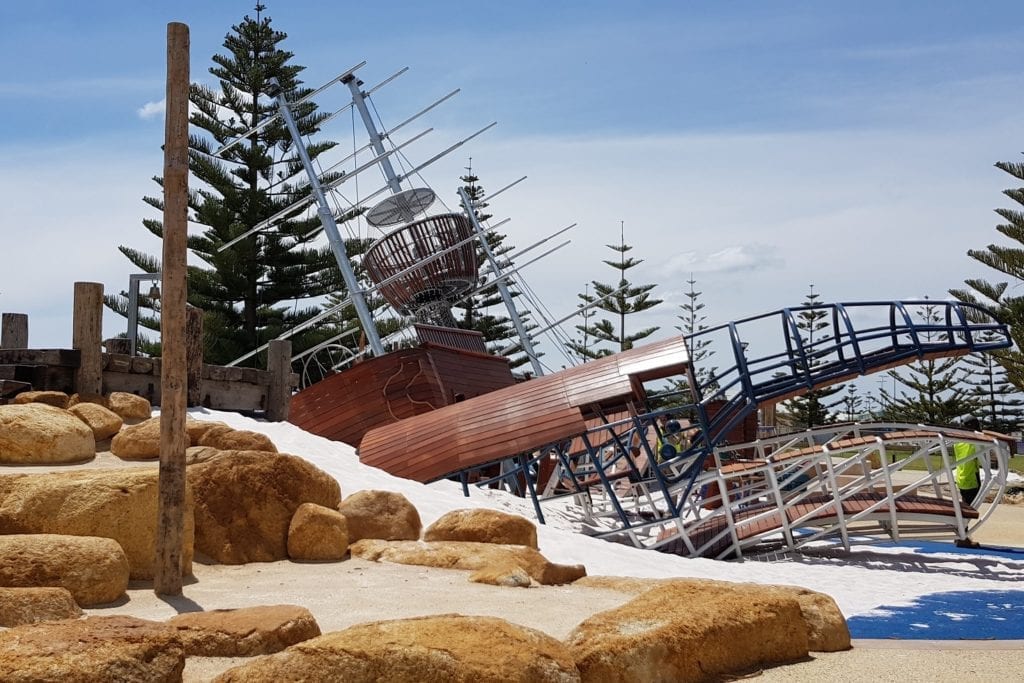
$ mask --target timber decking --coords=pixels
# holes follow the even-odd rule
[[[431,481],[456,471],[536,449],[583,433],[597,408],[612,414],[624,411],[630,403],[644,400],[642,381],[679,374],[685,370],[688,357],[684,341],[678,337],[593,361],[550,375],[536,378],[437,410],[368,431],[359,446],[360,461],[395,475],[420,481]]]
[[[852,516],[864,512],[877,505],[871,515],[889,515],[895,509],[896,516],[909,515],[932,517],[940,519],[956,517],[952,501],[920,496],[904,496],[890,501],[883,493],[859,493],[843,500],[841,509],[844,516]],[[777,532],[783,529],[781,511],[772,504],[762,504],[732,511],[737,538],[740,543],[769,532]],[[811,527],[838,517],[835,501],[831,496],[816,495],[804,498],[802,502],[788,506],[785,510],[787,522]],[[729,528],[725,515],[715,515],[693,526],[687,533],[693,546],[698,549]],[[702,552],[705,557],[716,557],[732,545],[732,538],[727,534]],[[656,548],[665,553],[685,555],[689,554],[681,537]],[[961,513],[964,518],[977,519],[980,513],[973,508],[961,505]],[[660,534],[659,539],[668,538],[678,533],[674,527]]]

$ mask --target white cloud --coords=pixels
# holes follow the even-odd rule
[[[166,106],[166,99],[155,102],[148,102],[136,111],[140,118],[146,120],[161,116],[164,114]]]

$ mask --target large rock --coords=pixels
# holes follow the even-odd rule
[[[340,488],[336,480],[307,461],[292,455],[242,451],[225,451],[221,456],[187,468],[187,477],[195,497],[196,548],[219,563],[230,564],[287,559],[288,530],[293,516],[300,505],[308,502],[335,509],[340,501]]]
[[[311,612],[304,607],[292,605],[278,605],[184,613],[170,619],[165,623],[177,631],[177,638],[188,656],[227,657],[251,656],[278,652],[289,646],[321,635],[320,629]]]
[[[349,683],[368,683],[382,681],[393,683],[496,683],[503,682],[540,683],[572,683],[580,679],[572,658],[562,643],[544,633],[491,617],[473,617],[458,615],[441,615],[358,625],[295,645],[284,651],[227,671],[214,680],[219,682],[342,681]]]
[[[90,606],[112,602],[124,595],[129,579],[129,563],[123,551],[116,541],[108,538],[47,534],[0,535],[0,586],[23,587],[62,587],[67,589],[80,606]]]
[[[215,428],[221,428],[232,429],[225,423],[220,421],[198,420],[191,417],[187,417],[185,426],[191,443],[197,445],[205,433]]]
[[[290,523],[287,541],[287,551],[290,559],[304,561],[334,561],[343,559],[348,550],[348,534],[346,518],[337,510],[310,503],[303,503],[296,511]]]
[[[122,418],[126,424],[132,424],[151,418],[152,411],[150,402],[143,397],[126,392],[111,392],[108,397],[108,407]]]
[[[99,405],[105,408],[110,408],[110,402],[108,398],[101,394],[79,393],[75,393],[69,396],[68,405],[68,409],[81,403],[90,403]]]
[[[105,440],[117,434],[123,424],[123,419],[111,410],[95,403],[81,402],[71,406],[68,410],[82,421],[92,430],[94,437],[97,441]]]
[[[534,549],[538,548],[536,527],[531,521],[523,517],[485,508],[455,510],[445,514],[424,531],[424,541],[467,541],[505,544],[524,545]]]
[[[159,459],[161,443],[161,428],[160,417],[158,416],[122,428],[113,438],[110,445],[110,452],[117,457],[127,460],[142,460]],[[184,436],[186,449],[190,444],[187,432]]]
[[[346,497],[338,508],[348,521],[349,543],[364,539],[401,540],[418,540],[423,526],[418,512],[405,496],[396,492],[377,490],[363,490]]]
[[[0,587],[0,627],[9,627],[40,622],[81,617],[83,613],[69,591],[62,587]]]
[[[186,657],[173,629],[163,624],[124,616],[111,616],[51,622],[20,626],[0,633],[0,679],[6,683],[176,683],[181,681]]]
[[[487,543],[447,541],[443,542],[385,541],[374,539],[363,539],[350,546],[352,556],[374,561],[384,561],[404,564],[476,571],[485,570],[507,574],[517,567],[527,572],[536,582],[546,585],[556,585],[573,582],[586,575],[586,569],[581,565],[560,565],[550,562],[536,550],[522,545],[503,545]]]
[[[40,474],[20,474],[0,476],[0,534],[63,534],[112,538],[120,545],[128,559],[132,579],[153,579],[156,548],[158,488],[158,471],[147,468],[123,468],[119,469],[100,469]],[[191,493],[187,488],[182,570],[190,575],[193,551],[193,521]]]
[[[223,450],[256,451],[262,451],[274,453],[279,452],[269,437],[261,433],[247,430],[237,430],[225,425],[216,425],[211,428],[203,431],[195,443],[200,446],[207,446]]]
[[[40,403],[63,409],[69,408],[70,397],[65,392],[57,391],[26,391],[15,396],[13,403],[18,404]]]
[[[576,627],[565,641],[574,655],[583,680],[595,682],[704,681],[765,666],[800,660],[808,655],[807,629],[796,600],[779,592],[745,590],[743,586],[732,587],[709,582],[680,582],[672,581],[652,588],[620,607],[593,615]]]
[[[23,404],[0,405],[0,464],[33,464],[74,463],[84,461],[95,457],[96,445],[92,430],[79,419],[65,410],[43,403],[27,403]]]
[[[726,582],[706,579],[645,579],[629,577],[589,576],[579,580],[578,585],[614,590],[634,595],[638,595],[660,585],[675,584],[698,590],[705,586],[722,587],[752,592],[778,593],[795,598],[800,606],[801,614],[807,626],[809,647],[810,651],[829,652],[846,650],[851,648],[851,638],[846,620],[834,599],[829,595],[798,586]]]

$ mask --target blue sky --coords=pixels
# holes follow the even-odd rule
[[[393,124],[457,86],[463,93],[423,119],[438,130],[410,156],[419,161],[495,119],[500,125],[427,173],[431,186],[450,201],[468,155],[486,187],[494,190],[525,174],[530,179],[491,206],[497,218],[510,216],[509,239],[522,247],[574,221],[573,244],[524,273],[556,315],[572,309],[587,280],[613,281],[616,273],[601,264],[624,221],[627,241],[644,264],[629,273],[635,282],[654,283],[664,303],[639,324],[658,324],[669,335],[690,273],[694,273],[712,323],[801,303],[811,282],[824,301],[940,297],[968,276],[995,277],[964,254],[997,239],[995,207],[1010,205],[1001,193],[1013,180],[992,166],[1024,152],[1020,66],[1024,50],[1024,6],[1016,2],[642,2],[323,3],[267,0],[267,11],[312,87],[365,59],[361,77],[372,85],[406,65],[411,71],[374,97],[383,118]],[[29,313],[33,346],[68,346],[72,282],[102,281],[109,292],[124,289],[131,266],[115,249],[120,243],[159,252],[139,222],[152,214],[140,198],[156,190],[150,178],[161,171],[162,119],[139,112],[164,97],[166,22],[183,21],[191,26],[192,80],[202,80],[231,26],[253,11],[253,2],[45,2],[0,5],[0,212],[8,257],[0,274],[0,311]],[[325,135],[338,141],[350,134],[347,121]],[[123,320],[108,318],[104,334],[123,332]]]

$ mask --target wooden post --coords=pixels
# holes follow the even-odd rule
[[[25,314],[11,313],[3,313],[0,325],[0,348],[7,349],[24,348],[28,348],[28,316]]]
[[[193,407],[201,404],[202,396],[203,350],[204,343],[203,332],[203,310],[187,304],[186,309],[186,327],[185,331],[186,341],[187,375],[187,406]]]
[[[80,351],[80,364],[75,373],[75,391],[80,394],[90,394],[97,395],[102,393],[102,335],[103,285],[99,283],[75,282],[74,289],[72,347]]]
[[[161,386],[161,432],[155,580],[154,591],[161,595],[180,595],[182,591],[182,566],[185,507],[186,392],[187,388],[186,335],[186,292],[188,162],[189,29],[186,24],[174,22],[167,24],[167,73],[163,183],[164,191],[161,326],[162,363]]]
[[[268,421],[283,421],[288,418],[291,392],[289,377],[292,371],[291,364],[291,342],[287,340],[273,340],[269,342],[267,368],[271,375],[271,382],[268,391],[268,398],[266,416]]]

